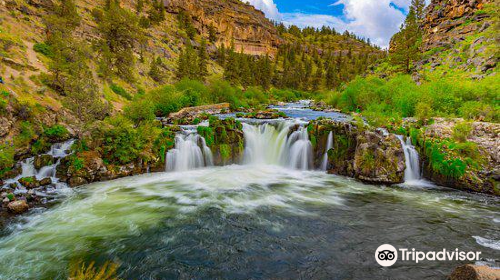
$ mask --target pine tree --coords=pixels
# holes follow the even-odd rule
[[[411,2],[411,6],[414,9],[416,18],[419,24],[424,19],[425,15],[425,10],[424,12],[425,6],[425,0],[412,0]]]
[[[210,24],[208,30],[209,36],[209,40],[212,44],[216,42],[217,40],[217,32],[214,26],[212,25],[214,24]]]
[[[148,73],[151,78],[157,82],[161,82],[163,79],[163,74],[161,70],[161,68],[163,65],[163,64],[160,57],[158,57],[155,59],[153,58],[151,62],[150,69]]]
[[[198,79],[203,81],[208,75],[208,63],[207,44],[205,40],[203,38],[198,51],[198,68],[199,70]]]
[[[98,28],[102,36],[100,43],[100,48],[107,51],[101,53],[101,60],[106,61],[100,65],[108,69],[100,72],[112,72],[128,81],[134,81],[133,71],[135,62],[133,52],[134,46],[142,37],[142,30],[139,26],[137,16],[127,10],[112,2],[108,10],[104,14],[102,21],[99,23]]]
[[[420,55],[419,47],[421,42],[422,35],[418,25],[417,19],[414,7],[412,5],[404,23],[401,27],[399,32],[395,34],[391,40],[392,49],[390,55],[390,61],[401,69],[404,73],[410,73],[412,68],[413,62],[419,59]]]
[[[137,0],[136,7],[136,13],[138,14],[142,12],[144,5],[144,0]]]
[[[231,48],[227,50],[224,72],[224,79],[234,84],[239,84],[239,75],[240,69],[239,64],[239,60],[236,53],[234,49],[234,42],[231,43]]]

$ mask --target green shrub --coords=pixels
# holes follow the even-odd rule
[[[116,117],[106,120],[110,126],[99,128],[93,137],[100,143],[100,149],[104,158],[107,162],[115,164],[127,164],[136,161],[140,159],[147,162],[151,160],[154,155],[152,155],[151,150],[154,141],[160,133],[160,129],[156,128],[152,124],[148,123],[141,124],[140,126],[136,127],[127,119],[122,117]]]
[[[455,140],[459,142],[466,142],[472,130],[472,127],[470,123],[465,122],[461,122],[456,124],[453,129],[453,133],[452,135],[454,140]]]
[[[124,108],[124,115],[132,121],[133,121],[136,126],[144,122],[149,122],[155,120],[155,105],[151,100],[147,99],[143,99],[138,101],[134,101]]]
[[[0,144],[0,177],[7,171],[8,171],[12,168],[15,163],[14,158],[15,150],[13,145],[5,144]]]
[[[231,147],[227,144],[221,144],[219,147],[222,160],[229,160],[231,157]]]
[[[52,57],[53,56],[53,52],[51,46],[45,43],[37,43],[33,45],[33,50],[44,55],[48,57]]]
[[[47,129],[43,132],[43,135],[50,139],[54,139],[56,141],[63,141],[63,140],[68,138],[69,136],[69,131],[62,125],[55,125]]]
[[[113,83],[110,85],[110,89],[115,93],[123,97],[128,100],[132,100],[132,96],[123,88],[120,86]]]
[[[6,100],[0,99],[0,115],[5,115],[6,111],[6,110],[8,103]]]
[[[155,112],[156,116],[166,116],[170,113],[179,111],[182,107],[182,93],[178,91],[172,86],[165,86],[154,90],[149,93],[145,98],[149,98],[155,105]]]

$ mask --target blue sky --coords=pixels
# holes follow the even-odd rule
[[[294,24],[300,27],[304,27],[308,26],[319,27],[326,25],[334,28],[340,32],[347,30],[365,38],[370,38],[371,41],[382,47],[387,47],[391,36],[398,31],[401,24],[404,21],[405,15],[411,0],[241,0],[248,2],[264,12],[266,16],[274,20],[283,22],[286,24]]]
[[[336,1],[328,0],[302,1],[278,0],[273,1],[277,6],[280,12],[285,13],[290,13],[299,12],[309,14],[326,14],[336,16],[343,16],[343,5],[330,5]]]

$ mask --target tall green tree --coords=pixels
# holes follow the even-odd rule
[[[421,44],[422,34],[418,22],[415,10],[413,6],[410,9],[405,21],[401,27],[399,32],[394,35],[391,39],[390,61],[401,69],[404,73],[410,73],[413,67],[413,63],[419,59],[421,54],[419,49]]]
[[[113,73],[128,81],[134,81],[134,75],[133,68],[135,61],[133,52],[135,44],[142,40],[143,33],[138,21],[138,17],[129,11],[112,2],[109,8],[105,12],[102,21],[99,23],[98,28],[102,36],[100,43],[101,55],[101,73],[106,77],[108,73]]]
[[[203,81],[208,75],[208,59],[207,46],[207,42],[203,39],[202,39],[198,52],[198,79]]]

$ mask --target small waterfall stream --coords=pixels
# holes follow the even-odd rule
[[[206,144],[205,139],[196,133],[184,134],[181,133],[175,136],[175,148],[168,151],[166,155],[166,171],[184,171],[213,165],[213,158],[211,150]]]
[[[45,155],[49,155],[53,157],[56,161],[52,165],[44,166],[37,171],[34,164],[35,157],[31,157],[24,160],[21,164],[21,168],[22,172],[14,178],[9,179],[3,182],[5,187],[11,184],[15,184],[19,187],[15,191],[15,193],[26,193],[27,191],[18,181],[19,179],[29,177],[35,176],[38,181],[45,178],[50,178],[53,184],[57,189],[67,187],[66,183],[59,182],[59,178],[56,177],[56,171],[61,159],[71,154],[71,147],[74,143],[76,141],[72,139],[65,142],[53,144],[49,152],[45,153]]]
[[[421,179],[420,168],[419,156],[414,146],[413,146],[409,137],[405,141],[403,136],[399,135],[397,136],[401,142],[403,149],[405,157],[405,161],[406,167],[404,176],[405,182],[413,181],[417,181]]]
[[[258,125],[243,124],[243,128],[245,140],[245,147],[244,162],[247,164],[263,164],[284,166],[296,169],[307,170],[313,168],[312,149],[312,145],[309,139],[306,127],[299,127],[297,130],[290,133],[290,129],[293,123],[289,122],[274,124],[267,123]]]
[[[321,170],[326,171],[328,167],[328,152],[333,146],[333,133],[331,130],[330,132],[327,139],[325,152],[323,157],[321,166]]]

